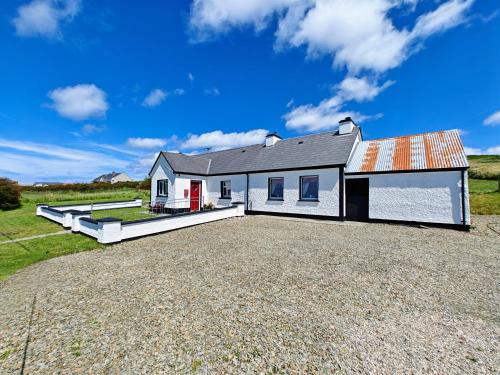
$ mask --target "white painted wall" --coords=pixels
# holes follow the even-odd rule
[[[56,212],[48,209],[48,206],[38,206],[37,209],[36,215],[44,217],[50,220],[58,223],[62,225],[64,224],[64,214],[61,212]]]
[[[207,180],[208,201],[212,203],[217,207],[229,206],[233,202],[245,202],[246,179],[246,175],[242,174],[237,175],[215,176],[208,177]],[[220,183],[227,180],[231,180],[231,199],[221,199]]]
[[[185,201],[186,199],[191,199],[190,193],[191,181],[193,180],[197,181],[201,181],[202,184],[201,199],[202,197],[201,206],[207,202],[208,193],[207,192],[207,182],[205,177],[203,176],[187,175],[181,174],[175,176],[175,195],[174,199],[178,202],[178,207],[189,207],[189,202]],[[186,198],[184,194],[185,190],[189,191],[188,192],[188,197]]]
[[[92,210],[103,210],[123,208],[138,207],[142,207],[142,199],[138,198],[133,200],[127,201],[104,202],[98,203],[89,203],[70,205],[59,205],[51,206],[51,208],[62,211],[69,210],[89,211]]]
[[[132,181],[132,180],[128,175],[124,173],[121,173],[111,179],[111,183],[113,184],[119,182],[125,182]]]
[[[175,187],[175,183],[176,177],[164,157],[160,157],[155,164],[151,173],[151,201],[167,201],[168,198],[175,199],[176,190]],[[161,197],[157,196],[157,180],[168,179],[168,189],[169,197]]]
[[[158,160],[152,170],[151,177],[151,200],[154,202],[158,201],[169,202],[168,208],[182,208],[189,207],[190,189],[191,180],[202,181],[202,204],[207,202],[208,196],[206,178],[201,176],[178,174],[174,173],[165,159],[161,156]],[[157,180],[168,179],[168,197],[163,197],[157,196]],[[187,188],[188,193],[187,197],[183,194]]]
[[[98,225],[97,223],[93,223],[86,221],[80,220],[78,219],[79,222],[78,231],[83,233],[89,236],[93,237],[97,239],[99,236],[98,229]],[[73,230],[76,231],[78,230]]]
[[[339,216],[339,172],[338,168],[329,168],[327,169],[314,169],[306,170],[251,174],[249,177],[249,210],[270,212],[314,215]],[[318,198],[319,202],[313,202],[299,201],[299,177],[309,175],[319,175],[319,191]],[[284,201],[268,201],[268,177],[284,177]]]
[[[450,224],[462,224],[461,171],[448,171],[446,172],[429,172],[377,174],[352,176],[346,175],[346,179],[355,178],[369,178],[369,218],[374,219],[414,221]],[[466,209],[467,225],[470,221],[467,174],[465,178],[466,196]]]
[[[151,220],[135,223],[131,223],[123,222],[121,225],[121,237],[118,241],[120,240],[158,233],[210,222],[238,216],[244,216],[244,205],[240,204],[232,207],[219,210],[209,211],[205,211],[193,214],[189,214],[162,218],[157,220]],[[115,240],[110,242],[117,242]]]

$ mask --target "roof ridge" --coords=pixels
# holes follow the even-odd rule
[[[379,141],[391,139],[409,137],[421,136],[429,134],[443,133],[456,132],[458,133],[458,129],[451,129],[447,130],[443,130],[426,132],[425,132],[413,134],[403,135],[388,137],[379,138],[368,140],[364,140],[363,142]]]
[[[243,146],[221,150],[205,152],[206,153],[198,154],[199,155],[205,155],[217,153],[228,151],[241,149],[253,147],[263,145],[263,143],[256,143],[258,144],[246,145],[248,146]]]
[[[206,160],[211,160],[208,158],[201,156],[205,154],[196,154],[190,155],[178,152],[174,152],[162,151],[160,152],[164,154],[177,155],[189,157],[195,157]]]
[[[339,131],[335,130],[337,131],[328,131],[317,133],[288,138],[280,140],[279,142],[286,142],[295,140],[303,138],[322,136],[331,134],[333,135],[337,133]],[[200,156],[207,155],[217,153],[228,151],[248,148],[258,146],[264,145],[264,143],[256,143],[250,145],[231,148],[226,149],[222,150],[212,151],[207,152],[197,155]],[[350,134],[345,134],[348,135]]]

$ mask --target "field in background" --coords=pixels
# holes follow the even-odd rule
[[[470,166],[469,173],[469,183],[471,208],[472,214],[489,215],[500,215],[500,193],[499,189],[500,169],[500,155],[483,155],[479,156],[468,156]]]
[[[476,179],[498,180],[500,177],[500,155],[484,155],[476,156],[472,155],[467,157],[470,165],[469,173],[469,177]]]

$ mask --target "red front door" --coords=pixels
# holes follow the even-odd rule
[[[200,206],[200,197],[201,183],[198,181],[191,181],[190,190],[190,209],[191,211],[195,211],[199,210]]]

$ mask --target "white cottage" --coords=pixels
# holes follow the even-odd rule
[[[338,131],[311,135],[283,140],[275,133],[267,135],[265,143],[193,156],[175,153],[161,152],[148,175],[152,178],[151,199],[153,207],[163,207],[169,212],[198,210],[210,204],[216,207],[226,206],[238,201],[244,202],[246,214],[265,214],[319,218],[337,220],[382,221],[430,224],[468,228],[470,223],[467,175],[468,163],[460,138],[456,130],[367,141],[363,141],[361,130],[349,117],[340,122]]]

